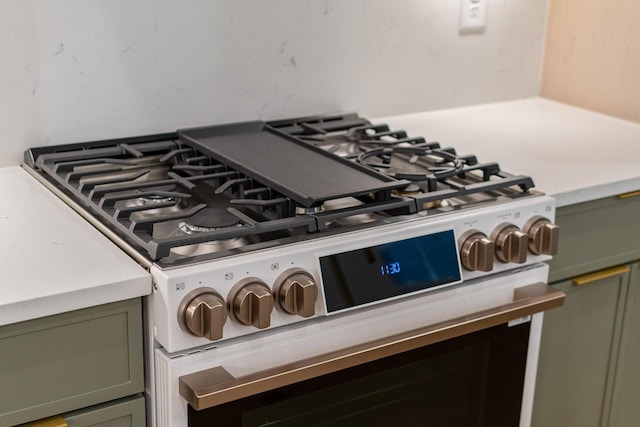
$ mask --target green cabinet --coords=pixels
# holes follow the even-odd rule
[[[133,299],[75,311],[0,327],[0,427],[11,426],[81,409],[141,393],[144,389],[143,344],[141,299]]]
[[[640,197],[612,197],[607,199],[559,208],[556,221],[561,227],[560,252],[550,264],[552,284],[566,293],[565,307],[545,313],[532,421],[534,427],[560,426],[565,427],[623,427],[640,425],[640,270],[637,261],[640,257]]]
[[[63,417],[68,427],[90,427],[94,426],[98,427],[142,427],[146,425],[145,403],[143,395],[131,397],[88,408],[66,414]]]
[[[141,394],[140,394],[116,400],[71,412],[65,414],[38,420],[17,426],[18,427],[142,427],[146,425],[145,399]]]
[[[634,263],[631,267],[630,281],[625,306],[620,348],[613,389],[610,421],[609,426],[631,426],[640,425],[640,264]]]
[[[607,397],[613,384],[611,372],[615,372],[626,295],[629,287],[629,268],[622,268],[603,272],[602,278],[597,276],[579,285],[571,279],[554,284],[566,294],[564,308],[545,313],[535,396],[534,412],[532,425],[542,427],[559,426],[594,427],[603,425],[600,420],[606,419],[609,408]]]
[[[634,197],[618,196],[562,207],[557,210],[556,222],[561,228],[560,234],[559,253],[549,262],[551,283],[603,269],[632,262],[640,259],[640,194]]]

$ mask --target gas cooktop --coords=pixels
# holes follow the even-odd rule
[[[408,215],[431,215],[531,195],[534,184],[531,177],[506,173],[495,163],[481,163],[472,155],[459,155],[455,150],[382,124],[374,124],[356,114],[307,117],[267,122],[257,121],[179,130],[173,133],[130,138],[33,148],[25,153],[25,163],[101,224],[152,262],[167,266],[175,266],[344,231],[385,222],[401,221]]]

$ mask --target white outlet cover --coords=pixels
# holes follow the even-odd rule
[[[486,28],[488,0],[461,0],[460,3],[459,30],[462,32],[481,32]]]

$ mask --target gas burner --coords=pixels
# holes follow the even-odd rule
[[[402,147],[398,146],[392,147],[375,148],[363,153],[358,156],[357,161],[378,170],[382,171],[387,175],[399,179],[403,179],[411,181],[434,181],[454,177],[463,172],[466,161],[453,153],[440,149],[434,149],[423,146],[418,145],[409,147]],[[395,157],[402,158],[402,162],[394,162]]]
[[[186,235],[196,235],[217,230],[224,228],[240,226],[240,219],[228,211],[224,208],[216,207],[206,207],[187,219],[178,222],[177,227],[172,234],[173,236]],[[243,247],[249,243],[248,239],[244,237],[235,237],[227,239],[206,241],[201,243],[175,247],[171,249],[171,252],[178,257],[188,257],[213,253]]]
[[[241,220],[224,208],[218,207],[206,207],[187,219],[178,223],[178,234],[191,235],[195,235],[230,227],[241,226]],[[243,237],[235,237],[230,239],[214,240],[196,244],[172,248],[172,252],[181,257],[200,255],[239,248],[248,244],[248,240]]]
[[[420,187],[417,184],[413,183],[403,189],[396,189],[392,190],[392,194],[402,197],[409,197],[419,195],[422,191]]]
[[[326,133],[319,135],[310,135],[300,136],[301,139],[314,145],[320,147],[329,152],[345,158],[354,159],[364,152],[377,148],[392,147],[420,147],[428,149],[436,149],[440,148],[439,143],[435,142],[428,143],[423,137],[408,137],[406,132],[401,130],[391,131],[387,125],[369,125],[352,128],[343,133]]]
[[[392,194],[399,197],[418,197],[425,191],[418,185],[413,183],[403,189],[396,189],[392,191]],[[437,199],[427,202],[421,203],[422,210],[437,208],[443,206],[447,204],[446,200]]]
[[[133,194],[129,194],[125,193],[120,196],[117,192],[112,196],[119,200],[115,201],[114,208],[121,213],[130,212],[129,220],[136,221],[168,215],[182,211],[188,204],[189,194],[169,191],[150,191],[146,192],[137,192]]]
[[[149,205],[175,202],[176,199],[174,197],[160,194],[150,194],[152,195],[141,196],[136,199],[143,205]]]
[[[323,205],[318,205],[320,206],[309,207],[297,206],[295,209],[295,214],[298,215],[311,215],[319,213],[323,211],[324,209]]]
[[[240,218],[234,215],[224,208],[216,207],[206,207],[187,219],[178,224],[179,229],[186,234],[191,234],[200,233],[217,230],[223,228],[240,225]]]
[[[379,141],[382,136],[392,136],[387,125],[381,124],[383,125],[370,125],[354,127],[347,130],[345,134],[345,138],[350,141],[362,142],[366,142]],[[402,132],[403,136],[406,137],[406,133]]]

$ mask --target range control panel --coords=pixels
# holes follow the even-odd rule
[[[223,340],[303,321],[314,317],[334,315],[457,284],[481,281],[482,277],[547,260],[558,250],[559,228],[554,223],[554,199],[542,196],[528,198],[515,202],[430,217],[418,216],[405,221],[235,256],[180,268],[163,270],[155,266],[151,269],[154,280],[154,291],[150,299],[155,339],[169,352],[210,344]]]

